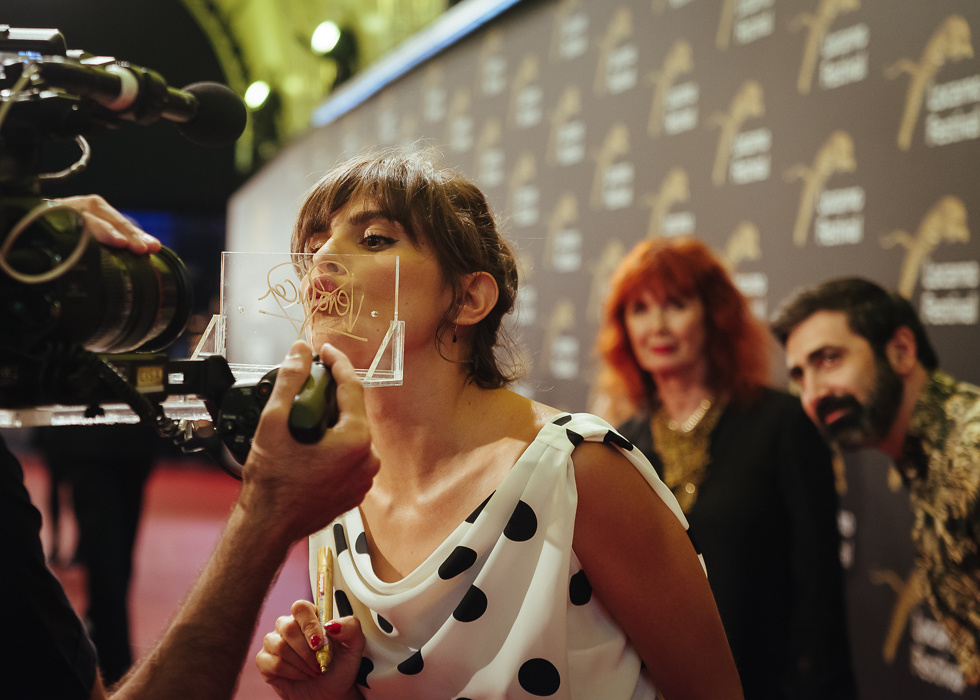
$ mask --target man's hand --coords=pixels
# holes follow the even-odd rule
[[[161,244],[159,240],[135,226],[132,222],[111,206],[99,195],[81,195],[54,200],[55,203],[68,206],[80,212],[90,233],[99,243],[118,248],[127,248],[135,253],[154,253],[160,250]]]
[[[312,350],[306,342],[296,341],[279,369],[274,388],[262,413],[242,475],[243,485],[239,502],[249,511],[250,517],[262,519],[270,529],[270,536],[280,535],[292,542],[325,527],[337,516],[359,504],[370,487],[380,463],[373,451],[363,398],[363,388],[349,360],[338,350],[327,344],[320,350],[320,359],[331,368],[336,385],[339,420],[316,444],[302,444],[293,439],[288,428],[288,417],[294,399],[308,377],[312,363]]]

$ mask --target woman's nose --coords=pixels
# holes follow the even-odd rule
[[[647,323],[652,330],[658,331],[663,329],[664,325],[664,315],[663,310],[658,306],[652,305],[647,308]]]

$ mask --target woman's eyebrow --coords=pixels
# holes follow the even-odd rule
[[[392,221],[385,213],[380,210],[363,210],[352,214],[348,218],[348,223],[355,226],[365,224],[373,220],[380,219],[387,221]]]

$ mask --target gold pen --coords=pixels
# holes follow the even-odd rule
[[[333,590],[333,564],[331,552],[326,546],[321,546],[317,553],[318,574],[317,579],[317,607],[320,624],[325,627],[333,616],[332,606]],[[330,662],[332,654],[329,641],[325,636],[323,646],[315,653],[321,669],[324,673]]]

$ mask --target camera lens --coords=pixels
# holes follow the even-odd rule
[[[189,319],[192,303],[192,289],[186,268],[178,256],[166,246],[152,255],[138,255],[126,250],[113,249],[99,246],[99,284],[88,288],[88,299],[79,310],[78,319],[87,322],[79,340],[86,348],[94,352],[115,353],[135,351],[154,352],[164,349],[180,335]],[[65,297],[65,321],[69,315],[69,298]]]
[[[41,340],[56,340],[72,342],[90,351],[103,353],[158,352],[174,341],[183,332],[192,310],[192,285],[186,268],[178,256],[166,246],[155,254],[139,255],[128,250],[107,247],[90,238],[82,255],[74,265],[54,280],[41,283],[21,283],[0,275],[0,286],[4,299],[0,301],[0,317],[10,329],[10,344],[26,348]],[[69,256],[80,239],[83,222],[75,212],[54,211],[28,229],[10,252],[8,261],[14,269],[28,275],[52,270]]]

